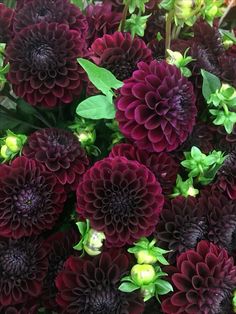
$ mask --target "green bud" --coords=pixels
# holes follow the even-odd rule
[[[89,131],[85,130],[83,131],[77,135],[80,142],[82,146],[89,146],[94,144],[96,137],[95,131]]]
[[[93,229],[90,229],[85,243],[84,244],[84,249],[89,255],[93,256],[97,255],[101,253],[100,249],[102,248],[103,244],[103,240],[105,240],[105,236],[103,232],[99,232]]]
[[[133,266],[131,270],[131,277],[135,284],[136,284],[139,286],[147,285],[151,283],[155,280],[156,275],[154,267],[151,265],[146,264],[142,264],[142,265],[137,264]]]
[[[203,4],[203,0],[176,0],[174,4],[174,14],[177,19],[185,21],[199,13]]]
[[[154,285],[150,285],[147,287],[148,286],[143,287],[140,289],[143,296],[143,298],[145,302],[151,298],[155,295],[155,285],[153,284]]]
[[[8,136],[5,141],[6,144],[9,149],[14,153],[16,153],[20,151],[22,147],[22,144],[20,139],[15,136]]]
[[[1,157],[5,160],[9,160],[12,154],[12,151],[6,146],[8,145],[3,145],[1,148],[0,154],[1,152]]]
[[[137,260],[138,264],[153,264],[157,262],[158,260],[159,259],[155,257],[152,253],[147,250],[142,250],[140,251],[136,253],[135,252],[135,256]]]

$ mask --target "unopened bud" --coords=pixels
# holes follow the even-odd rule
[[[12,154],[12,151],[6,146],[8,145],[3,145],[1,148],[1,157],[5,160],[9,160]]]
[[[103,232],[99,232],[93,229],[90,229],[88,235],[86,242],[84,244],[84,249],[87,253],[88,254],[92,256],[98,255],[101,253],[101,249],[103,245],[103,240],[105,240],[105,236]]]
[[[134,282],[139,286],[147,285],[154,281],[156,275],[154,267],[151,265],[146,264],[142,264],[142,265],[137,264],[133,266],[131,270],[131,277]]]

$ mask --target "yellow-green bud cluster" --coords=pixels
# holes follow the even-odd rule
[[[27,138],[25,135],[21,134],[16,134],[9,130],[8,129],[7,134],[5,137],[1,139],[1,143],[0,156],[3,160],[4,162],[7,161],[11,160],[18,154],[20,154],[24,144],[26,142]]]

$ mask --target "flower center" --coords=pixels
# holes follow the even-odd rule
[[[0,266],[1,272],[4,277],[15,276],[19,276],[22,274],[26,273],[28,270],[28,265],[29,263],[27,253],[20,248],[19,248],[13,247],[15,248],[11,248],[4,252],[1,252],[0,259]]]
[[[55,56],[53,50],[48,44],[42,43],[41,44],[35,45],[35,46],[31,48],[31,58],[30,58],[34,67],[38,70],[46,71],[47,70],[55,68],[56,62]]]
[[[39,22],[43,21],[47,19],[52,19],[53,15],[50,9],[45,7],[40,7],[36,12],[35,19],[38,23]]]
[[[136,67],[135,64],[127,60],[126,60],[122,59],[124,60],[119,60],[119,63],[111,64],[105,64],[101,66],[105,67],[113,73],[117,79],[122,81],[123,80],[131,77],[133,72],[134,71]]]
[[[120,307],[120,300],[119,295],[117,295],[116,291],[112,290],[108,288],[107,289],[103,287],[99,286],[98,286],[97,290],[91,293],[90,299],[89,304],[90,302],[90,309],[89,313],[104,314],[108,314],[106,313],[113,314],[120,313],[119,309]]]
[[[13,197],[15,204],[16,212],[24,216],[27,216],[33,212],[37,212],[38,208],[43,206],[42,202],[43,200],[42,196],[37,194],[37,189],[34,187],[26,187],[22,189],[21,189],[19,193],[18,194],[13,196]]]
[[[186,224],[184,226],[180,233],[180,236],[182,233],[181,240],[181,241],[185,247],[190,249],[195,247],[198,242],[204,238],[206,231],[206,224],[204,220],[199,220],[199,222],[189,222]]]

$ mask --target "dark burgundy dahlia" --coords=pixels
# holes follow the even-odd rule
[[[47,253],[47,246],[40,240],[36,238],[24,238],[16,240],[0,238],[0,305],[4,306],[13,305],[25,302],[30,299],[38,297],[41,293],[42,289],[42,283],[46,275],[48,266]]]
[[[234,265],[233,258],[228,256],[226,250],[220,248],[214,244],[204,240],[197,245],[196,250],[189,250],[181,254],[177,260],[177,266],[174,273],[171,278],[175,290],[173,294],[162,302],[162,308],[165,314],[174,314],[178,313],[189,314],[191,313],[196,314],[223,314],[230,313],[230,310],[225,312],[225,308],[230,308],[232,290],[234,290],[236,285],[236,266]]]
[[[86,313],[93,314],[97,313],[102,314],[140,314],[143,312],[144,306],[141,295],[136,292],[128,293],[124,293],[118,290],[121,278],[128,273],[130,265],[128,256],[119,250],[115,249],[104,252],[100,255],[90,260],[85,258],[75,257],[71,257],[65,262],[65,267],[58,276],[56,280],[56,285],[59,292],[57,296],[57,302],[65,312],[62,313],[71,313],[82,314]]]
[[[16,34],[14,38],[7,47],[6,54],[10,64],[10,69],[8,75],[8,79],[12,85],[14,91],[16,95],[22,98],[30,104],[36,106],[54,107],[61,103],[68,103],[72,102],[74,96],[80,95],[82,85],[77,61],[77,57],[82,56],[84,41],[81,37],[79,32],[74,30],[70,30],[68,25],[53,23],[47,23],[43,22],[38,24],[32,25],[25,28],[20,32]]]
[[[53,173],[61,184],[66,186],[71,189],[75,189],[81,177],[88,167],[89,161],[84,150],[80,145],[78,138],[72,133],[63,129],[53,128],[48,128],[44,129],[41,129],[35,132],[30,135],[26,144],[23,149],[23,155],[36,160],[43,164],[47,170]]]
[[[47,23],[55,22],[60,24],[64,24],[69,25],[69,28],[76,30],[80,33],[81,37],[85,40],[87,33],[88,26],[86,18],[81,12],[79,8],[71,3],[67,0],[32,0],[24,5],[23,8],[17,11],[14,20],[14,31],[17,32],[30,25],[35,24],[42,22],[49,22]]]
[[[65,192],[61,184],[59,184],[55,176],[47,171],[43,166],[34,160],[31,160],[25,157],[18,157],[9,165],[0,165],[0,202],[1,206],[0,223],[0,235],[6,237],[19,238],[25,236],[29,236],[39,234],[48,229],[51,229],[57,220],[63,208],[66,198]]]
[[[111,34],[118,30],[119,25],[122,15],[122,14],[117,12],[113,12],[111,4],[103,3],[105,4],[101,4],[91,5],[87,6],[85,14],[88,22],[88,32],[87,41],[89,48],[91,45],[95,40],[96,39],[101,37],[105,34]]]
[[[109,156],[112,157],[125,157],[130,160],[136,160],[140,163],[144,165],[151,170],[156,177],[162,188],[163,194],[168,194],[172,193],[173,186],[175,185],[177,174],[178,174],[179,166],[171,156],[164,152],[158,154],[156,153],[149,153],[143,150],[137,148],[130,144],[121,143],[113,146],[112,150]]]
[[[197,112],[192,84],[183,76],[178,68],[163,61],[161,63],[155,60],[148,64],[141,61],[138,65],[138,70],[133,72],[132,78],[126,80],[123,86],[120,90],[120,96],[116,102],[117,110],[116,117],[119,123],[119,127],[124,136],[133,141],[139,149],[143,149],[152,152],[171,151],[175,149],[184,142],[192,130]]]
[[[196,198],[190,196],[186,198],[180,196],[170,201],[166,201],[163,209],[160,216],[160,220],[157,226],[155,234],[159,246],[163,248],[171,251],[168,255],[169,263],[175,263],[176,257],[181,253],[191,248],[195,248],[198,242],[205,238],[207,231],[207,223],[205,215],[204,210],[197,206],[197,202]]]
[[[40,306],[38,303],[38,301],[34,299],[32,299],[32,301],[15,305],[3,306],[0,305],[0,313],[3,314],[37,314],[39,313],[38,310]]]
[[[159,214],[163,205],[163,197],[161,193],[161,188],[154,175],[149,169],[135,161],[128,160],[123,157],[118,157],[114,158],[106,158],[98,162],[84,174],[82,180],[77,189],[77,211],[79,215],[90,220],[91,225],[93,229],[105,232],[107,247],[121,247],[126,244],[131,244],[143,236],[149,236],[154,230],[159,218]]]
[[[5,6],[3,3],[0,3],[0,43],[6,43],[13,37],[13,33],[12,26],[14,14],[14,10]]]
[[[133,71],[137,69],[137,62],[142,61],[149,63],[152,59],[152,54],[150,49],[148,49],[144,41],[140,38],[136,37],[132,39],[131,35],[128,33],[115,32],[114,34],[110,35],[105,35],[101,38],[96,39],[91,48],[92,58],[95,63],[111,71],[115,75],[117,79],[122,80],[126,79],[132,76]]]
[[[73,229],[71,230],[63,232],[59,232],[48,238],[46,242],[50,249],[48,256],[49,265],[47,274],[44,280],[43,285],[43,290],[41,298],[45,308],[53,310],[59,312],[58,306],[55,299],[57,291],[55,284],[55,280],[58,274],[63,268],[64,263],[70,255],[76,252],[72,247],[80,240],[77,234]]]

